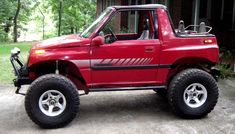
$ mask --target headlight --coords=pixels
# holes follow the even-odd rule
[[[20,49],[16,47],[15,48],[11,50],[11,54],[12,56],[16,56],[20,54]]]

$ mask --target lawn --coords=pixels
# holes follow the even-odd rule
[[[14,74],[13,69],[10,62],[10,50],[16,47],[20,48],[21,52],[20,56],[21,55],[23,57],[21,57],[25,62],[27,59],[28,53],[32,43],[30,42],[22,42],[18,43],[0,43],[0,83],[11,83],[13,78],[15,78]]]

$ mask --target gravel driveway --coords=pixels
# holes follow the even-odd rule
[[[32,134],[36,134],[41,133],[46,134],[50,134],[54,133],[59,134],[77,134],[81,133],[88,134],[94,134],[98,133],[103,134],[153,134],[157,133],[168,134],[174,133],[175,134],[208,134],[223,133],[221,134],[235,133],[235,79],[233,80],[222,80],[219,82],[220,92],[219,102],[213,111],[206,117],[202,119],[192,120],[188,120],[179,118],[172,113],[168,104],[167,101],[158,96],[152,91],[105,92],[95,93],[91,93],[85,96],[81,96],[80,100],[81,102],[79,116],[76,117],[74,121],[67,126],[63,128],[49,130],[40,128],[31,121],[26,114],[24,107],[24,96],[14,94],[15,89],[12,85],[6,84],[0,84],[0,134],[16,133],[25,134],[23,133]],[[24,86],[24,90],[28,89]]]

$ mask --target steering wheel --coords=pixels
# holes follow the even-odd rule
[[[112,38],[112,42],[117,41],[118,40],[116,36],[110,28],[107,29],[110,31]]]

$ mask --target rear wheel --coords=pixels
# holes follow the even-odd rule
[[[40,77],[33,82],[28,91],[26,95],[25,101],[25,105],[26,111],[28,115],[31,119],[33,121],[40,126],[44,128],[50,128],[61,127],[67,124],[72,121],[75,117],[78,111],[79,105],[79,97],[78,92],[75,86],[70,80],[63,76],[59,75],[52,74],[48,74]]]
[[[219,93],[218,92],[218,88],[217,84],[215,80],[211,75],[206,72],[202,70],[196,69],[186,69],[175,76],[171,82],[169,88],[168,94],[168,98],[170,105],[171,105],[174,112],[182,117],[187,118],[199,118],[204,116],[211,112],[214,108],[215,104],[216,105]]]

